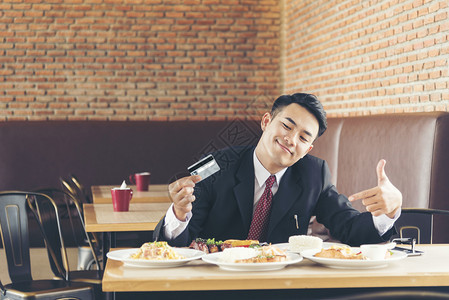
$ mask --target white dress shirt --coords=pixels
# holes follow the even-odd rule
[[[173,209],[173,203],[169,208],[165,216],[165,221],[163,229],[166,238],[170,240],[175,238],[181,234],[186,228],[193,214],[190,211],[187,215],[186,220],[182,221],[178,220],[175,215]],[[255,174],[254,197],[253,213],[259,200],[263,193],[265,188],[265,182],[271,174],[263,166],[258,159],[254,150],[253,159]],[[400,209],[392,220],[387,215],[382,215],[378,217],[373,217],[374,226],[381,236],[393,227],[395,221],[400,217]],[[275,195],[279,187],[280,182],[287,169],[287,167],[275,174],[276,180],[272,187],[273,196]]]

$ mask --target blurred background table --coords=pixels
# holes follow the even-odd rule
[[[171,203],[166,202],[164,203],[130,203],[130,209],[126,212],[114,212],[113,209],[112,203],[108,204],[84,204],[85,227],[87,232],[108,232],[131,231],[152,231],[163,216],[164,216]]]
[[[150,185],[148,191],[137,191],[136,186],[129,186],[133,191],[133,197],[130,203],[148,203],[167,202],[171,202],[168,192],[168,185],[164,184],[156,185]],[[93,203],[97,204],[104,203],[112,203],[111,189],[115,187],[119,187],[121,185],[101,185],[99,186],[92,186],[91,188]]]

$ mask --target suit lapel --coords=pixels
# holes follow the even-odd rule
[[[237,181],[234,190],[234,195],[237,201],[239,208],[242,220],[246,230],[249,230],[250,225],[252,217],[253,210],[254,192],[254,168],[252,154],[253,156],[253,151],[246,151],[242,159],[242,163],[236,173],[236,177]]]
[[[300,183],[300,177],[290,166],[282,178],[281,183],[277,192],[274,196],[273,199],[271,212],[269,226],[267,236],[269,236],[278,223],[283,219],[285,215],[288,211],[301,195],[303,189]]]
[[[242,162],[236,173],[236,184],[233,189],[235,198],[238,204],[242,221],[247,231],[249,230],[252,218],[254,199],[254,178],[253,151],[245,151],[241,160]],[[303,190],[298,172],[292,167],[290,167],[283,176],[280,187],[273,199],[272,208],[268,232],[268,237],[272,231],[283,218],[288,211],[301,195]]]

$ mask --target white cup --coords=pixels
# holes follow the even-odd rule
[[[366,244],[360,246],[361,251],[364,256],[371,260],[380,260],[385,259],[386,254],[388,249],[388,245],[384,244]]]

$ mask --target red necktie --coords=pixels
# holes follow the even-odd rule
[[[256,207],[253,217],[248,235],[248,240],[254,240],[265,241],[266,237],[272,200],[273,195],[271,189],[276,179],[275,175],[271,175],[265,182],[266,186],[264,191]]]

